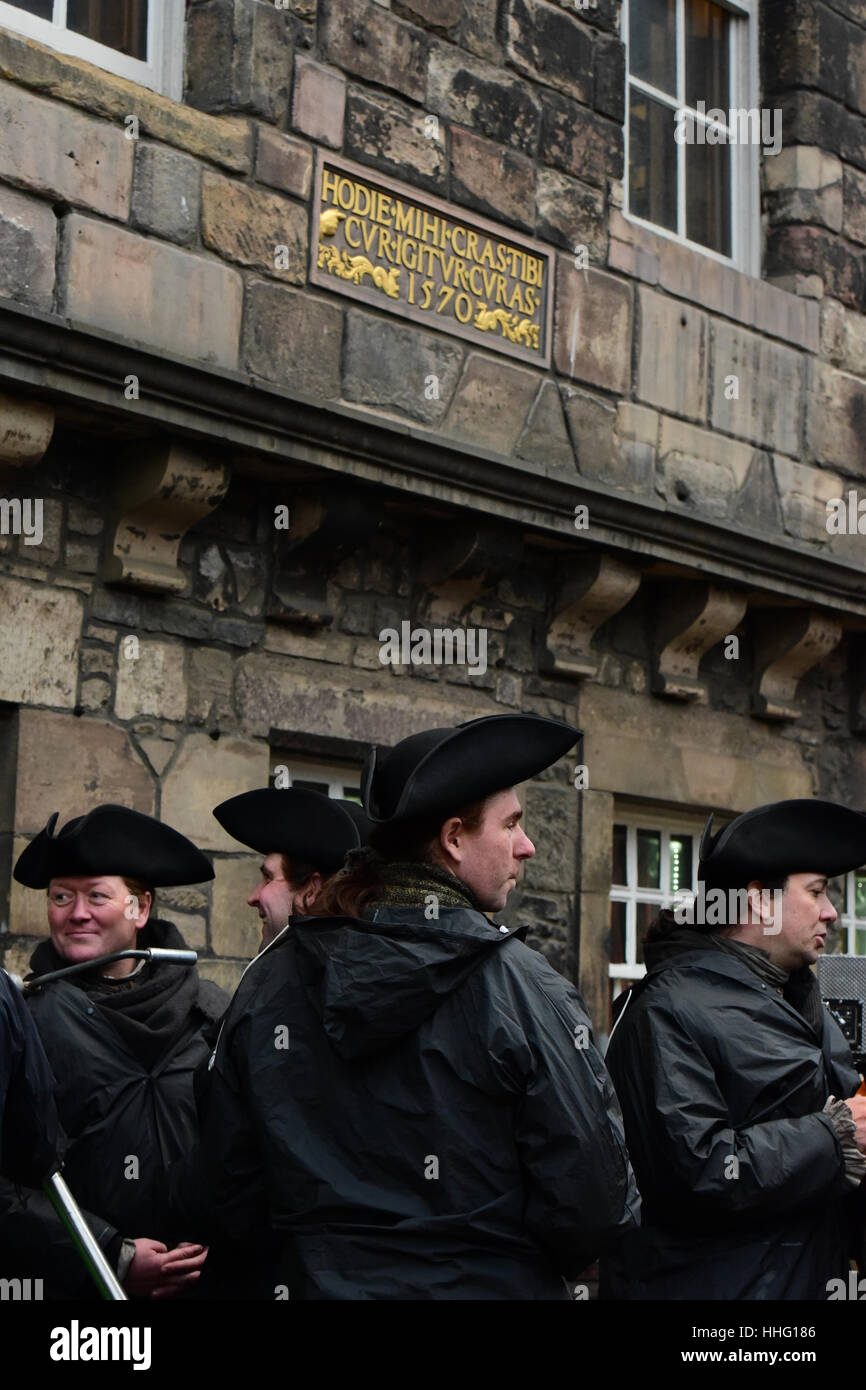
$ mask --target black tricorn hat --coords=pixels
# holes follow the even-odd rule
[[[563,722],[533,715],[488,715],[454,727],[436,728],[408,736],[381,757],[377,748],[370,749],[362,777],[363,807],[372,821],[379,824],[408,821],[455,811],[461,806],[520,783],[557,761],[582,737],[581,731]]]
[[[280,853],[313,865],[328,874],[340,869],[348,852],[366,843],[371,826],[361,807],[356,804],[306,789],[267,787],[239,794],[223,802],[214,809],[213,815],[233,838],[263,854]]]
[[[90,876],[114,875],[138,880],[153,887],[182,885],[213,880],[214,872],[210,862],[192,842],[179,832],[150,816],[116,804],[101,804],[86,814],[68,821],[58,833],[54,833],[59,814],[55,812],[44,827],[19,856],[13,871],[15,880],[31,888],[47,888],[52,878],[63,876]]]
[[[816,872],[831,878],[866,864],[866,816],[834,802],[806,798],[786,800],[761,806],[740,815],[713,836],[712,831],[713,815],[709,817],[701,838],[698,875],[707,885],[721,888],[744,887],[752,880],[764,881],[793,873]]]

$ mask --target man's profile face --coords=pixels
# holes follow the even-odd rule
[[[792,971],[815,963],[824,949],[828,927],[837,919],[837,913],[827,895],[828,878],[820,872],[790,874],[781,899],[781,930],[774,934],[767,933],[762,945],[781,968]]]
[[[515,789],[509,789],[498,793],[488,799],[481,825],[475,830],[460,835],[461,862],[452,871],[470,888],[484,911],[497,911],[504,907],[508,895],[517,883],[523,862],[535,854],[535,848],[521,827],[522,808]]]
[[[262,923],[262,937],[260,950],[269,944],[284,928],[293,914],[302,914],[315,898],[322,882],[321,874],[315,873],[309,882],[299,887],[285,877],[282,855],[275,852],[267,855],[260,866],[260,882],[247,900],[248,905],[256,908]]]
[[[107,954],[136,947],[137,931],[147,923],[150,907],[150,893],[140,902],[130,892],[124,880],[117,876],[72,876],[51,879],[48,891],[48,918],[52,943],[56,951],[70,964],[77,964]],[[113,973],[123,973],[134,966],[134,962],[121,962]]]

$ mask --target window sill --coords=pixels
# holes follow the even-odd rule
[[[620,211],[615,208],[611,212],[608,267],[767,335],[818,354],[820,341],[820,309],[817,301],[792,293],[754,277],[628,220]]]

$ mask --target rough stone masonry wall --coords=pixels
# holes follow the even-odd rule
[[[188,105],[181,106],[0,32],[0,221],[5,242],[2,291],[29,304],[152,346],[242,372],[324,401],[341,399],[523,461],[527,468],[581,477],[737,526],[745,514],[799,543],[859,560],[859,538],[827,535],[825,501],[863,476],[864,344],[862,176],[863,15],[849,3],[847,19],[815,2],[803,14],[836,16],[828,47],[806,49],[824,89],[825,128],[804,124],[817,94],[791,88],[782,164],[764,160],[771,234],[767,269],[800,294],[738,273],[627,223],[617,208],[622,170],[623,54],[615,0],[586,9],[540,1],[384,5],[372,0],[299,0],[286,12],[263,0],[203,0],[188,9]],[[553,370],[545,374],[305,286],[312,156],[319,144],[536,235],[558,248]],[[801,275],[803,243],[823,246],[820,303],[816,275]],[[586,245],[591,269],[577,270],[570,251]],[[723,383],[735,373],[740,397],[728,400]],[[438,399],[423,388],[430,373],[440,378]],[[275,246],[289,247],[286,267],[275,267]],[[124,122],[138,118],[138,140],[126,139]],[[769,35],[779,10],[770,5],[762,20]],[[843,156],[819,156],[838,136]],[[425,133],[431,113],[439,122],[437,139]]]

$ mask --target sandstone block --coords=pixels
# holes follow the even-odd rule
[[[235,992],[248,961],[247,959],[237,961],[204,957],[199,959],[198,968],[201,977],[211,981],[223,989],[231,996]]]
[[[537,151],[541,117],[540,104],[528,83],[497,68],[483,63],[447,45],[437,43],[431,52],[428,73],[426,104],[429,110],[461,125],[471,127],[479,134],[498,143],[510,145],[529,156]]]
[[[411,100],[423,103],[425,94],[425,74],[430,41],[423,32],[399,19],[381,6],[366,0],[326,0],[321,18],[320,35],[325,55],[336,67],[376,84],[399,91]]]
[[[447,172],[447,161],[444,131],[428,135],[427,114],[410,108],[394,98],[351,88],[347,100],[345,152],[347,156],[382,170],[396,177],[435,191],[444,189]]]
[[[258,181],[291,194],[305,200],[309,197],[312,177],[312,151],[309,145],[284,134],[264,124],[259,124],[258,129],[256,163],[256,177]]]
[[[72,318],[127,339],[132,338],[178,356],[210,362],[223,367],[236,368],[243,285],[238,271],[178,248],[73,214],[67,219],[68,259],[64,312]]]
[[[497,33],[497,0],[473,0],[472,5],[464,5],[459,41],[461,46],[477,56],[494,63],[502,63],[502,50]]]
[[[46,311],[52,308],[55,275],[57,221],[50,207],[41,202],[3,186],[0,190],[0,295]]]
[[[214,859],[215,878],[212,887],[212,903],[210,923],[212,949],[217,955],[250,959],[257,953],[260,944],[262,924],[256,910],[248,906],[247,901],[260,879],[259,866],[262,858],[251,851],[239,856],[221,857]]]
[[[42,541],[37,545],[24,543],[23,539],[19,541],[19,555],[29,561],[51,566],[59,560],[61,548],[63,511],[61,502],[53,498],[44,498],[42,509]],[[26,491],[20,484],[16,491]]]
[[[668,501],[680,506],[692,507],[701,514],[721,519],[728,518],[746,481],[755,453],[752,447],[668,417],[662,417],[659,438],[656,490]]]
[[[44,46],[6,30],[0,30],[0,76],[22,86],[46,92],[60,101],[85,108],[119,123],[121,128],[126,117],[134,114],[139,118],[141,134],[171,144],[238,172],[248,172],[251,166],[251,136],[248,122],[217,118],[200,113],[189,106],[148,90],[136,82],[116,76],[86,61],[54,52]],[[66,119],[69,107],[59,108]]]
[[[632,329],[632,291],[628,283],[599,270],[576,270],[572,258],[560,256],[557,261],[553,354],[555,366],[561,374],[625,395],[629,388]]]
[[[224,736],[216,741],[204,733],[193,732],[184,737],[174,762],[163,779],[162,800],[162,818],[191,839],[203,850],[233,851],[238,845],[222,828],[212,815],[213,808],[231,795],[268,785],[268,746],[263,742],[255,742],[233,736]]]
[[[214,720],[218,726],[231,717],[232,655],[219,649],[198,646],[189,649],[188,689],[188,704],[187,717],[194,723],[210,723]]]
[[[187,100],[193,105],[209,111],[247,111],[274,122],[282,122],[287,112],[292,50],[291,37],[285,14],[271,5],[242,0],[212,0],[208,5],[191,7],[187,19]]]
[[[341,309],[321,299],[256,280],[248,287],[244,319],[242,355],[245,368],[256,376],[282,384],[293,392],[328,399],[340,396],[340,366],[343,314]]]
[[[827,528],[827,500],[846,496],[845,485],[839,476],[820,468],[811,468],[777,454],[772,459],[780,500],[785,529],[795,539],[829,544],[830,538]]]
[[[575,462],[559,392],[554,381],[547,380],[542,382],[523,431],[515,448],[517,458],[536,464],[542,471],[562,474],[573,479],[575,470]]]
[[[799,453],[804,387],[804,360],[802,354],[726,323],[713,321],[713,388],[711,419],[714,426],[795,457]]]
[[[590,265],[603,266],[606,258],[607,232],[607,215],[604,195],[600,190],[574,180],[554,169],[541,166],[538,170],[536,192],[537,225],[536,234],[543,239],[573,252],[578,245],[586,246]]]
[[[596,36],[593,61],[595,79],[593,104],[596,110],[621,123],[625,113],[625,47],[618,34],[614,37]]]
[[[136,658],[128,657],[123,643],[118,647],[115,704],[115,713],[119,719],[128,720],[140,715],[151,714],[167,720],[184,720],[187,703],[184,673],[184,650],[181,644],[141,638],[138,643]]]
[[[866,174],[846,164],[843,176],[843,212],[842,229],[845,236],[862,245],[866,245]]]
[[[305,631],[274,623],[268,623],[265,630],[264,646],[266,650],[304,659],[323,661],[342,666],[348,665],[351,660],[355,645],[351,637],[325,629]],[[376,657],[377,666],[381,665]]]
[[[766,271],[768,276],[774,278],[795,273],[821,276],[826,293],[853,308],[860,308],[866,289],[866,251],[844,242],[842,238],[826,228],[800,225],[772,227],[767,236]]]
[[[678,303],[642,286],[639,290],[640,334],[637,393],[640,399],[670,412],[700,421],[706,419],[708,348],[708,323],[706,315],[692,306]]]
[[[807,455],[822,464],[841,468],[844,472],[866,476],[866,453],[864,449],[864,420],[866,416],[866,384],[854,376],[841,372],[825,363],[811,363],[806,415]]]
[[[125,220],[129,213],[133,158],[133,142],[125,137],[122,130],[5,82],[0,82],[0,178],[96,211],[108,217]]]
[[[16,782],[16,831],[30,837],[42,829],[52,812],[60,811],[59,825],[103,803],[119,803],[147,814],[155,814],[155,795],[151,777],[123,729],[103,719],[70,716],[45,710],[21,709],[19,716],[19,734]]]
[[[38,939],[46,938],[49,933],[45,891],[28,888],[11,879],[9,887],[9,929],[12,934]],[[4,968],[11,971],[16,969],[22,976],[30,971],[29,960],[36,943],[35,939],[25,943],[18,943],[17,965],[11,962],[8,957],[4,960]],[[12,865],[30,842],[26,836],[15,836],[12,843]]]
[[[509,59],[517,69],[526,73],[536,81],[556,87],[580,102],[591,104],[593,96],[593,47],[591,31],[572,15],[541,0],[511,0],[508,10],[506,51]]]
[[[80,637],[82,620],[82,605],[80,597],[71,591],[35,586],[16,578],[0,576],[0,606],[4,619],[0,633],[0,699],[15,703],[45,705],[69,708],[74,707],[77,673],[77,643]]]
[[[534,168],[532,162],[519,152],[501,147],[456,127],[451,133],[452,196],[458,201],[503,221],[531,230],[534,225]]]
[[[295,128],[316,141],[338,148],[342,147],[346,98],[346,82],[342,73],[323,66],[299,54],[295,62],[295,72],[292,113],[292,123]]]
[[[190,157],[157,145],[139,143],[136,153],[132,206],[132,223],[143,230],[182,244],[189,244],[197,238],[201,209],[201,169],[197,162]]]
[[[539,151],[541,159],[589,183],[605,188],[608,179],[620,179],[623,173],[623,137],[621,123],[613,121],[553,91],[542,94],[542,124]]]
[[[444,432],[480,448],[509,455],[515,448],[538,388],[538,376],[532,371],[474,353],[470,353],[443,427]]]
[[[305,209],[279,195],[226,179],[221,175],[206,173],[203,180],[202,231],[204,243],[224,258],[259,269],[276,278],[298,283],[305,282],[308,248],[307,217]],[[278,256],[278,247],[286,250]]]
[[[207,943],[206,918],[202,915],[190,913],[172,908],[163,913],[159,908],[159,915],[167,917],[177,927],[187,947],[197,950],[205,949]]]
[[[403,8],[413,17],[432,28],[439,30],[451,30],[459,23],[464,7],[461,0],[403,0]]]
[[[763,176],[770,219],[777,222],[800,222],[817,223],[836,231],[841,230],[843,214],[842,162],[837,157],[812,146],[794,146],[781,150],[778,155],[763,161]]]
[[[854,375],[866,378],[866,322],[860,313],[847,309],[835,299],[824,299],[820,305],[821,323],[821,355],[834,365]]]
[[[657,422],[654,412],[634,407],[628,412],[618,413],[612,402],[564,384],[561,391],[579,473],[614,488],[645,496],[651,494],[654,459],[654,441]],[[652,432],[652,441],[642,437]]]
[[[345,399],[391,411],[431,425],[438,424],[446,413],[458,379],[465,354],[463,348],[435,334],[356,310],[349,309],[346,318],[346,332],[343,359],[343,395]]]

